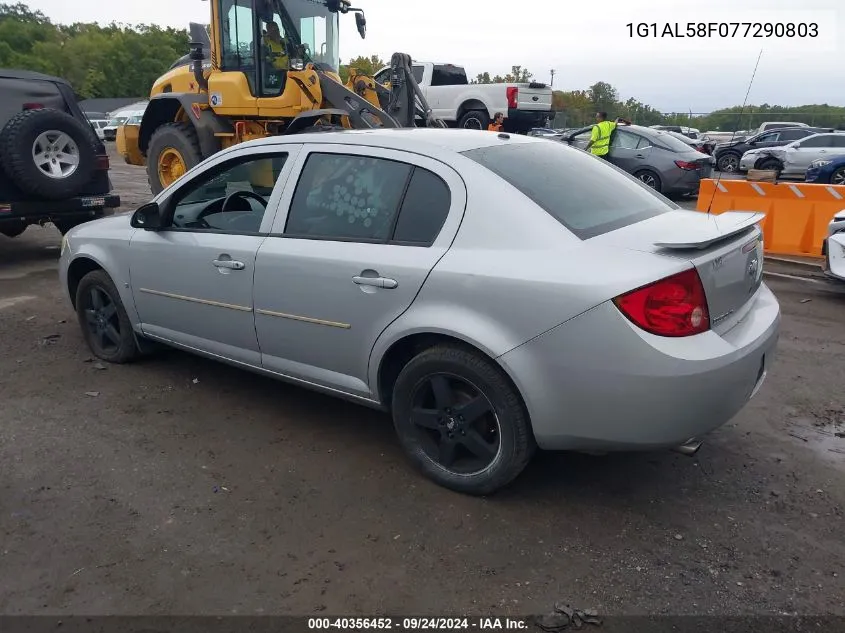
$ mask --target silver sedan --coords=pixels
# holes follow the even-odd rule
[[[162,343],[391,412],[396,431],[411,460],[435,482],[463,493],[488,494],[507,484],[523,470],[536,449],[600,451],[700,446],[697,438],[730,420],[758,390],[770,365],[779,330],[780,305],[762,280],[761,214],[728,212],[715,217],[682,209],[617,168],[576,149],[542,139],[478,131],[415,129],[291,135],[244,143],[214,155],[132,214],[91,221],[70,231],[63,242],[59,277],[88,344],[97,358],[123,364]]]

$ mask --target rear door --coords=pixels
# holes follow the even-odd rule
[[[610,148],[610,162],[630,173],[634,173],[638,170],[649,165],[648,161],[653,149],[652,143],[644,137],[618,127],[612,137]]]
[[[411,305],[428,275],[452,243],[465,209],[466,192],[462,179],[454,170],[428,157],[380,148],[314,144],[304,148],[283,198],[270,238],[261,245],[256,262],[255,289],[256,328],[264,367],[284,375],[366,397],[372,396],[367,380],[370,351],[381,332]]]

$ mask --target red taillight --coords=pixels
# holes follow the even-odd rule
[[[43,104],[37,103],[24,103],[22,107],[22,110],[33,110],[42,109],[44,108]]]
[[[509,109],[514,109],[518,108],[518,87],[512,86],[506,88],[506,91],[508,106]]]
[[[108,155],[100,155],[96,157],[95,169],[98,170],[106,170],[106,171],[110,169],[110,163]]]
[[[615,298],[614,302],[623,314],[637,326],[655,335],[670,337],[680,337],[698,334],[709,330],[710,324],[708,309],[704,288],[697,271],[693,268],[653,283]]]
[[[684,170],[696,170],[700,168],[700,166],[698,163],[676,160],[675,163],[678,167]]]

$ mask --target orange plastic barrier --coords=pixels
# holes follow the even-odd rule
[[[718,214],[728,211],[755,211],[764,212],[766,216],[762,223],[766,253],[773,255],[783,255],[821,258],[821,249],[823,241],[827,235],[828,225],[836,213],[845,209],[845,186],[802,183],[783,183],[750,182],[743,180],[722,180],[702,179],[696,210],[705,213],[712,200],[711,213]]]

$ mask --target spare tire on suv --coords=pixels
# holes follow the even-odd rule
[[[56,109],[34,109],[23,111],[10,119],[0,134],[0,164],[7,175],[18,188],[31,195],[49,199],[62,199],[72,197],[80,192],[91,180],[96,163],[96,153],[93,130],[69,114]]]

